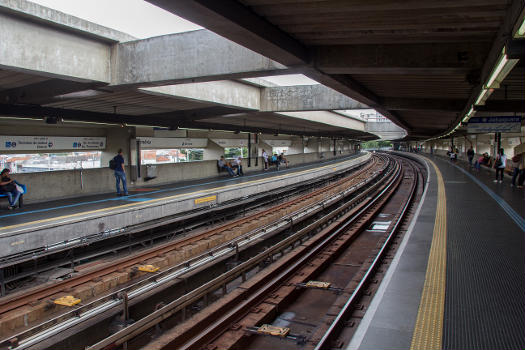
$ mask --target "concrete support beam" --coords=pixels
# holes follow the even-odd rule
[[[184,84],[145,88],[140,89],[142,92],[164,96],[175,96],[185,98],[190,100],[205,101],[220,105],[240,108],[248,110],[260,110],[261,100],[260,88],[234,81],[215,81],[213,82],[206,82],[200,83]]]
[[[338,109],[342,110],[347,109],[363,109],[370,108],[366,105],[323,85],[305,85],[303,86],[297,86],[277,87],[263,88],[261,91],[261,111],[285,112],[286,111],[310,111],[331,110]]]
[[[365,126],[365,131],[378,135],[381,139],[388,140],[392,140],[401,139],[407,135],[407,132],[395,124],[391,122],[367,122]]]
[[[290,112],[278,113],[294,118],[312,121],[325,124],[354,130],[363,131],[365,130],[365,122],[361,121],[335,113],[326,111],[306,111],[304,112]]]
[[[209,107],[196,110],[186,110],[164,113],[141,115],[129,115],[109,113],[105,113],[68,109],[48,107],[32,106],[27,105],[22,106],[7,104],[0,104],[0,115],[25,117],[29,118],[37,116],[40,117],[49,117],[62,118],[71,120],[121,124],[122,123],[131,124],[174,127],[183,126],[191,127],[191,121],[238,112],[237,110],[219,106],[215,107]]]
[[[49,103],[55,100],[57,96],[92,89],[106,85],[105,83],[83,83],[74,81],[70,81],[58,79],[54,79],[20,87],[2,91],[0,93],[0,103],[25,104],[44,104]]]
[[[167,85],[177,83],[232,79],[280,74],[289,74],[287,67],[207,30],[197,30],[197,31],[167,35],[118,44],[116,48],[115,68],[112,79],[112,85],[142,86]]]
[[[69,80],[89,82],[99,82],[110,83],[110,44],[55,27],[47,26],[25,20],[0,12],[0,69],[12,70],[32,73],[53,78],[63,78]]]
[[[315,67],[328,74],[441,74],[468,73],[474,69],[482,67],[489,45],[486,43],[474,42],[469,44],[461,43],[453,43],[445,45],[425,44],[404,44],[370,45],[324,46],[315,47],[313,53]]]
[[[210,30],[243,46],[251,49],[289,67],[295,67],[305,75],[348,96],[368,105],[395,122],[401,126],[409,128],[395,113],[382,108],[378,104],[378,97],[365,87],[357,83],[346,75],[337,75],[331,76],[312,66],[310,54],[307,48],[303,44],[263,18],[258,16],[247,7],[236,1],[231,0],[217,1],[206,0],[202,1],[188,0],[173,1],[167,0],[147,0],[147,1],[189,20],[204,26]]]
[[[137,39],[128,34],[106,27],[85,20],[35,3],[24,0],[0,0],[0,12],[7,14],[16,16],[21,20],[28,20],[39,23],[43,23],[50,27],[60,28],[62,30],[76,33],[84,36],[93,38],[110,43],[122,42]]]
[[[195,23],[201,23],[210,30],[234,41],[245,47],[251,48],[256,52],[266,55],[287,66],[301,65],[309,61],[307,49],[299,42],[263,18],[256,15],[246,6],[235,0],[206,0],[202,1],[186,0],[173,1],[169,0],[146,0],[149,2],[168,11],[178,15]]]

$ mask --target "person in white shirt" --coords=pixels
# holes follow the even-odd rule
[[[266,149],[262,149],[262,155],[264,162],[264,169],[265,171],[268,170],[268,155],[265,150]]]
[[[244,175],[242,168],[242,160],[241,156],[238,156],[235,160],[237,167],[237,175],[242,176]]]

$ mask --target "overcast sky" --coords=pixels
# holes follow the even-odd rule
[[[30,0],[32,2],[102,25],[131,35],[138,38],[146,38],[161,35],[200,29],[201,27],[183,19],[142,0]]]

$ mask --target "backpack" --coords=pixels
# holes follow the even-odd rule
[[[495,163],[495,167],[500,167],[504,164],[503,163],[500,157],[496,159]]]
[[[116,162],[114,158],[110,160],[109,163],[109,168],[113,170],[117,169],[116,168]]]
[[[271,159],[273,161],[271,162],[276,162],[277,160],[277,158],[274,154]]]

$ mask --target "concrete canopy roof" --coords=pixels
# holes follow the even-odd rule
[[[295,68],[280,63],[207,30],[200,30],[137,40],[130,36],[24,0],[0,0],[0,115],[33,118],[49,117],[59,119],[144,125],[240,131],[348,138],[364,140],[377,139],[376,135],[365,131],[364,123],[329,111],[336,109],[368,108],[368,106],[324,85],[281,87],[260,87],[240,79],[296,73]],[[286,115],[279,112],[294,112],[309,113],[304,115]]]
[[[172,1],[166,0],[146,0],[189,20],[299,72],[329,87],[370,106],[407,130],[410,139],[425,139],[445,133],[457,126],[475,101],[496,63],[501,50],[523,20],[524,1],[520,0],[459,0],[425,1],[415,0],[399,1],[381,0],[370,2],[355,0],[231,0],[213,1],[191,0]],[[524,113],[524,95],[523,52],[520,62],[503,82],[505,92],[494,93],[486,104],[493,114],[505,111]]]

